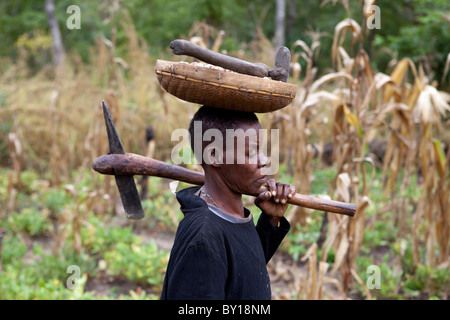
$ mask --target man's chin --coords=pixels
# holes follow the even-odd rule
[[[266,178],[262,179],[259,179],[255,181],[249,186],[252,190],[251,194],[258,194],[261,190],[261,188],[265,186],[268,179]]]

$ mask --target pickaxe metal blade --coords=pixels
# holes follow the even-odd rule
[[[118,188],[127,218],[135,220],[140,219],[144,217],[144,213],[141,202],[133,176],[127,175],[119,175],[115,175],[116,184]],[[108,136],[110,150],[109,154],[125,154],[124,148],[114,125],[111,115],[105,102],[102,101],[103,112]]]

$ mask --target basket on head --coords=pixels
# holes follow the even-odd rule
[[[169,93],[185,101],[221,108],[242,111],[262,113],[275,111],[288,105],[295,97],[297,90],[296,85],[274,80],[267,78],[261,78],[233,72],[216,66],[196,63],[174,62],[161,60],[157,60],[155,70],[159,82],[164,89]]]

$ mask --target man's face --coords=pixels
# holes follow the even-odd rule
[[[225,149],[223,155],[223,164],[215,167],[220,171],[223,180],[230,190],[243,194],[248,193],[256,193],[267,180],[264,169],[269,163],[269,159],[262,152],[260,146],[260,133],[261,125],[257,122],[241,123],[238,129],[230,131],[232,134],[227,134],[227,140],[225,144]]]

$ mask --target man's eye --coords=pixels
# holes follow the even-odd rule
[[[249,150],[249,156],[251,157],[256,156],[258,151],[257,150],[256,148],[253,148]]]

